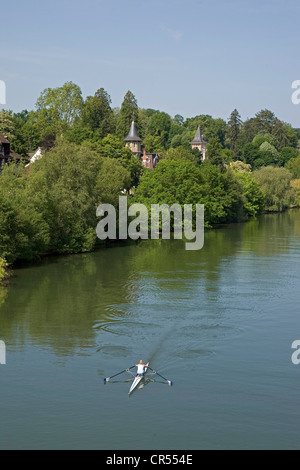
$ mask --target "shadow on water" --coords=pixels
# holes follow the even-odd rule
[[[296,210],[282,214],[266,215],[246,223],[219,228],[206,233],[204,249],[197,251],[185,251],[183,241],[151,240],[132,245],[97,251],[93,253],[52,258],[33,266],[24,266],[16,270],[7,287],[0,289],[0,310],[1,334],[13,347],[20,348],[28,342],[50,348],[59,356],[72,355],[88,350],[109,356],[128,357],[143,353],[142,348],[146,348],[150,362],[161,361],[164,366],[163,356],[164,344],[185,335],[189,343],[185,350],[175,348],[174,355],[210,355],[212,350],[200,346],[193,328],[202,328],[203,335],[207,334],[210,338],[217,334],[227,334],[226,328],[230,331],[230,325],[223,325],[226,301],[222,307],[219,300],[236,294],[235,286],[245,290],[245,295],[249,294],[249,286],[256,278],[240,279],[243,259],[274,257],[288,255],[290,246],[300,238],[300,212]],[[228,271],[230,278],[226,284],[227,264],[236,260],[241,268]],[[265,266],[265,276],[272,268],[272,263]],[[132,345],[132,339],[138,337],[137,348]],[[112,336],[118,337],[118,342],[113,341]]]

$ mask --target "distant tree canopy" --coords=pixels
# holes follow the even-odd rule
[[[107,92],[102,88],[100,88],[93,97],[88,96],[84,104],[82,112],[81,121],[82,126],[88,128],[93,132],[97,132],[98,138],[104,138],[108,134],[114,133],[116,126],[115,117],[113,112],[111,108],[111,99]]]
[[[48,88],[43,91],[37,101],[36,105],[38,114],[41,114],[45,119],[49,119],[49,121],[60,121],[62,125],[71,126],[78,120],[82,112],[83,104],[82,92],[79,86],[71,82],[67,82],[63,86],[54,89]]]
[[[0,114],[0,133],[9,137],[14,151],[25,157],[42,145],[45,136],[52,135],[59,137],[63,135],[71,142],[79,144],[87,141],[99,143],[110,134],[116,136],[123,145],[133,120],[135,121],[142,143],[150,153],[161,153],[173,148],[181,147],[188,151],[198,125],[208,145],[208,157],[213,164],[220,165],[237,160],[250,164],[253,170],[268,165],[285,166],[289,160],[299,156],[300,129],[294,129],[288,124],[278,119],[272,111],[265,109],[261,110],[253,117],[243,122],[238,110],[234,108],[227,121],[204,114],[186,118],[177,113],[173,118],[166,112],[152,108],[144,109],[138,107],[138,102],[132,91],[128,90],[119,108],[112,108],[111,97],[102,86],[94,94],[83,99],[80,87],[72,82],[67,82],[60,87],[44,89],[37,101],[36,109],[31,111],[25,110],[19,113],[3,110]]]
[[[18,113],[4,110],[0,111],[0,133],[10,140],[12,150],[26,158],[41,146],[43,157],[26,168],[12,164],[4,166],[0,178],[0,270],[3,271],[4,259],[10,264],[20,259],[32,259],[46,252],[73,253],[92,250],[96,243],[96,208],[102,201],[117,205],[119,195],[131,190],[133,194],[132,201],[142,202],[149,206],[153,203],[204,204],[206,225],[240,221],[256,216],[264,210],[279,211],[300,203],[300,130],[280,120],[272,111],[265,109],[243,122],[238,110],[234,109],[227,120],[205,114],[185,118],[178,113],[173,117],[164,111],[150,108],[139,108],[136,96],[128,90],[119,108],[112,108],[111,96],[100,86],[95,94],[83,99],[80,87],[71,81],[59,87],[45,89],[38,99],[34,110],[24,110]],[[154,171],[142,167],[139,158],[126,148],[124,140],[128,133],[133,120],[136,125],[143,145],[149,153],[159,153],[159,162]],[[207,146],[206,158],[204,162],[198,149],[191,149],[191,143],[199,125]]]

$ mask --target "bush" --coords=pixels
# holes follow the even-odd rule
[[[49,241],[49,226],[42,214],[35,205],[34,197],[28,191],[24,174],[25,171],[13,164],[4,168],[0,180],[0,256],[6,259],[9,264],[13,263],[18,259],[31,259],[43,252],[47,248]],[[42,193],[38,197],[43,198]]]
[[[119,161],[109,158],[102,158],[94,151],[82,146],[61,141],[57,146],[32,165],[28,177],[28,185],[32,195],[37,194],[36,206],[43,215],[49,226],[51,235],[49,250],[59,253],[79,253],[93,250],[97,240],[96,233],[97,220],[96,215],[96,209],[101,203],[115,201],[123,188],[129,185],[130,175]]]
[[[290,159],[285,166],[285,168],[291,172],[294,178],[300,178],[300,156],[298,156],[298,157]]]
[[[291,181],[291,185],[295,192],[295,202],[298,207],[300,206],[300,178],[299,178]]]
[[[45,153],[43,157],[25,169],[12,164],[4,168],[0,180],[0,256],[5,258],[10,265],[20,259],[30,260],[46,252],[63,253],[78,253],[92,250],[97,242],[96,231],[97,222],[96,209],[101,203],[108,202],[116,203],[122,189],[130,185],[130,174],[118,160],[99,157],[96,152],[75,144],[62,141],[53,149]]]
[[[8,265],[5,259],[0,257],[0,282],[5,278],[6,274],[6,269]]]
[[[144,203],[149,207],[153,204],[166,204],[171,205],[175,203],[182,205],[187,204],[204,204],[205,208],[205,221],[207,227],[215,224],[240,221],[244,219],[244,212],[243,205],[245,201],[243,194],[243,187],[232,171],[222,171],[214,165],[206,163],[198,167],[189,160],[177,160],[167,159],[159,162],[159,163],[154,171],[145,172],[135,193],[134,202]]]
[[[277,167],[267,166],[253,172],[254,179],[258,182],[266,197],[265,204],[265,210],[270,211],[278,212],[285,210],[295,203],[295,192],[291,186],[292,174],[286,169]]]
[[[237,173],[237,177],[241,184],[243,189],[243,194],[245,199],[244,204],[244,213],[248,218],[253,217],[260,214],[264,211],[265,203],[265,195],[258,182],[254,180],[251,174],[246,172],[241,173]]]

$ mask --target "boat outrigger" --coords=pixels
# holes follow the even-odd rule
[[[118,373],[110,377],[104,378],[104,384],[108,383],[110,380],[124,373],[125,372],[127,372],[133,375],[134,377],[132,384],[129,391],[129,395],[130,395],[135,391],[144,379],[144,382],[146,377],[149,378],[150,376],[157,375],[165,381],[168,385],[172,386],[173,382],[167,379],[161,375],[156,371],[150,368],[149,363],[149,361],[145,366],[145,370],[143,374],[132,374],[134,373],[130,371],[136,367],[137,366],[133,366]]]

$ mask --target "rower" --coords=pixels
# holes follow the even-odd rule
[[[137,369],[137,375],[142,376],[145,374],[146,370],[146,366],[147,365],[143,364],[143,360],[140,360],[139,364],[136,365]]]

